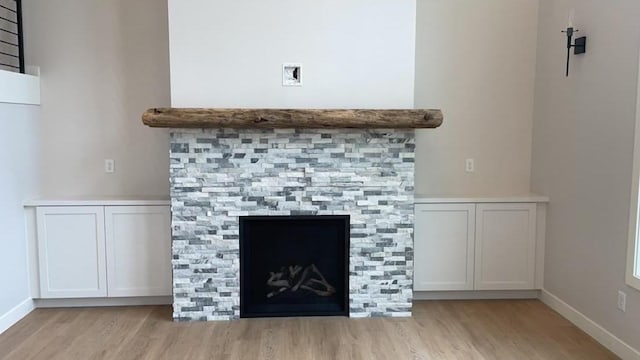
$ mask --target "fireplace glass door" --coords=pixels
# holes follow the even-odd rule
[[[241,317],[308,316],[348,316],[349,242],[349,216],[248,216],[240,218],[240,299]]]

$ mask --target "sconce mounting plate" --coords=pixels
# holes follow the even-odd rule
[[[582,37],[576,38],[573,46],[574,48],[574,54],[584,54],[586,51],[586,41],[587,39],[585,35],[584,37]]]

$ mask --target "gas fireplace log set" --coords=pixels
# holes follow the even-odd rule
[[[335,294],[336,290],[333,286],[329,284],[322,274],[317,268],[315,263],[303,269],[301,276],[297,276],[303,268],[299,265],[291,266],[287,269],[283,268],[277,273],[271,272],[266,284],[276,289],[268,294],[267,297],[270,298],[287,291],[295,292],[301,289],[309,291],[319,296],[327,297]],[[317,279],[312,276],[317,276]]]

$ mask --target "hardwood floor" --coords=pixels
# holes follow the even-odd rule
[[[417,301],[414,305],[414,316],[410,318],[377,318],[373,319],[317,318],[245,319],[232,322],[207,322],[175,323],[171,321],[171,310],[169,306],[108,308],[38,309],[0,336],[0,359],[274,359],[549,359],[617,359],[614,355],[556,313],[537,300],[493,300],[489,301]]]

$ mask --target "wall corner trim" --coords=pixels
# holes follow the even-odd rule
[[[19,321],[30,313],[35,309],[35,302],[30,298],[28,298],[4,314],[0,315],[0,335]]]
[[[40,77],[32,75],[0,70],[0,103],[22,104],[29,105],[40,105]]]
[[[549,307],[557,312],[615,354],[625,360],[640,360],[640,352],[629,345],[620,339],[600,325],[565,302],[544,288],[541,293],[540,300]]]

